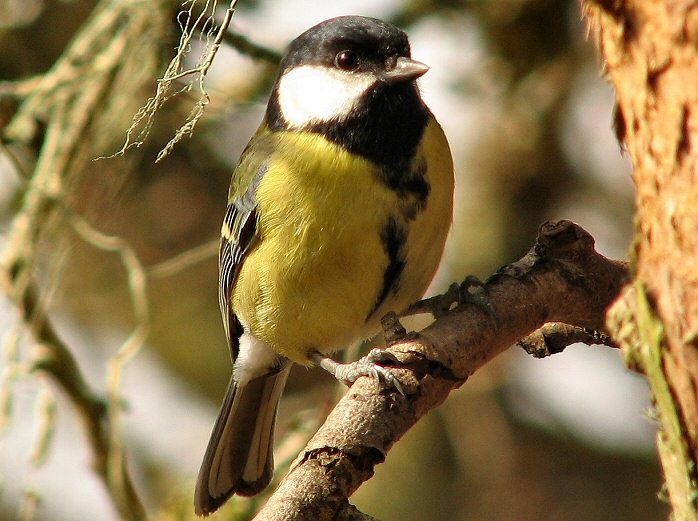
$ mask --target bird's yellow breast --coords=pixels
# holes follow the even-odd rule
[[[353,341],[375,333],[382,315],[391,310],[399,311],[421,297],[436,270],[451,221],[453,189],[453,168],[448,144],[439,125],[432,118],[413,161],[414,165],[427,165],[424,174],[430,190],[425,204],[412,216],[404,211],[405,197],[381,181],[372,162],[348,152],[317,134],[288,132],[279,136],[278,145],[256,192],[258,239],[243,261],[233,291],[232,308],[243,324],[252,334],[270,344],[279,352],[297,362],[305,363],[311,350],[328,351],[344,347]],[[390,261],[385,245],[384,230],[391,218],[406,230],[401,247],[404,265],[397,284],[376,310],[376,302],[385,281],[385,273]]]

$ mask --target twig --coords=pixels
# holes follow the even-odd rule
[[[36,400],[35,406],[36,410],[34,416],[38,420],[38,424],[35,430],[36,436],[31,454],[29,458],[30,465],[35,468],[40,467],[46,460],[49,451],[49,447],[55,431],[56,401],[53,391],[47,386],[43,385]]]
[[[17,99],[22,99],[29,96],[33,92],[41,85],[42,76],[34,76],[23,80],[11,81],[0,81],[0,98],[7,97]]]
[[[199,98],[184,122],[165,146],[157,155],[156,162],[163,159],[183,137],[190,136],[208,104],[210,99],[204,83],[205,78],[221,45],[235,10],[238,0],[231,0],[220,24],[215,25],[215,16],[218,4],[217,0],[206,0],[198,15],[193,14],[196,0],[187,0],[188,8],[179,13],[178,18],[182,32],[176,54],[169,63],[163,75],[158,81],[155,95],[148,99],[145,105],[140,108],[134,117],[121,149],[113,155],[123,155],[129,148],[141,146],[151,130],[156,114],[165,102],[180,93],[188,91],[196,87],[199,93]],[[182,70],[182,66],[185,57],[192,48],[192,39],[197,33],[207,39],[198,64],[194,67]],[[191,76],[190,84],[175,90],[172,83]]]
[[[595,252],[593,237],[569,220],[543,224],[535,245],[524,258],[501,269],[485,283],[484,290],[489,302],[488,310],[474,304],[466,304],[446,314],[413,338],[394,345],[389,350],[401,359],[400,378],[407,392],[407,398],[393,392],[377,392],[374,382],[362,377],[350,389],[300,455],[257,517],[256,521],[331,520],[347,505],[348,498],[361,483],[373,475],[374,466],[383,461],[390,447],[426,413],[443,402],[452,390],[462,385],[470,375],[500,353],[547,322],[562,322],[589,329],[603,328],[605,310],[617,295],[627,276],[626,264],[608,259]]]
[[[230,45],[242,54],[253,59],[264,61],[272,65],[278,65],[282,58],[282,54],[277,51],[261,45],[254,42],[244,35],[240,33],[232,31],[227,31],[224,35],[224,42]]]
[[[144,2],[102,0],[66,50],[47,73],[18,84],[0,86],[0,95],[21,97],[21,104],[9,124],[2,129],[2,139],[33,147],[40,145],[36,166],[26,175],[27,181],[22,202],[9,230],[0,259],[0,279],[8,296],[18,309],[21,322],[32,333],[34,369],[43,371],[53,379],[73,403],[86,428],[96,470],[104,482],[121,518],[134,521],[144,519],[145,515],[123,463],[123,454],[119,454],[118,429],[104,419],[119,409],[114,391],[110,407],[87,386],[68,348],[57,335],[39,304],[43,297],[35,283],[34,269],[44,237],[52,237],[52,247],[61,237],[61,227],[71,188],[89,169],[92,158],[113,145],[114,128],[123,128],[125,114],[132,113],[132,105],[146,83],[151,82],[158,63],[171,9],[168,1]],[[145,330],[138,326],[121,351],[118,366],[142,344]],[[142,270],[129,269],[132,297],[139,293],[134,289],[143,285]],[[144,302],[133,300],[136,315],[143,316]],[[113,370],[113,380],[118,381],[118,370]]]
[[[121,413],[122,403],[120,392],[121,375],[125,364],[135,356],[146,341],[150,325],[147,291],[147,279],[145,271],[132,247],[122,238],[104,234],[95,229],[83,219],[73,215],[70,221],[74,229],[85,241],[97,248],[118,254],[127,273],[129,290],[136,322],[136,326],[124,343],[110,359],[107,366],[107,390],[108,398],[109,442],[107,456],[107,479],[116,501],[121,506],[120,510],[131,510],[134,519],[143,519],[146,515],[139,502],[125,467],[125,452],[122,445]]]
[[[220,245],[220,239],[215,239],[185,251],[171,258],[151,266],[147,268],[148,276],[155,278],[163,278],[171,276],[189,267],[209,259],[217,256]]]
[[[529,335],[519,340],[517,345],[536,358],[542,358],[562,352],[568,346],[575,343],[584,343],[588,345],[604,345],[617,348],[610,336],[604,331],[580,327],[558,322],[545,324]]]
[[[109,468],[114,459],[111,452],[113,436],[107,419],[107,403],[89,388],[69,349],[60,338],[46,316],[35,314],[37,302],[35,289],[30,285],[25,292],[22,309],[25,323],[34,323],[33,335],[37,342],[32,356],[34,369],[39,370],[50,376],[69,397],[79,416],[87,432],[93,458],[94,469],[106,484],[121,516],[125,519],[139,521],[146,518],[144,509],[122,461],[115,469]],[[113,479],[115,470],[121,472],[117,479]]]

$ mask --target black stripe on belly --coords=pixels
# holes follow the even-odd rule
[[[423,157],[415,164],[405,163],[396,167],[386,167],[378,168],[375,172],[379,181],[397,194],[399,198],[399,205],[402,215],[408,220],[414,220],[417,214],[426,208],[431,187],[427,179],[427,163]]]
[[[366,320],[370,318],[386,300],[391,291],[395,292],[399,285],[400,278],[405,266],[405,260],[403,255],[402,248],[407,238],[407,233],[405,227],[398,224],[394,218],[391,216],[381,232],[381,241],[388,258],[388,264],[384,272],[383,280],[383,284],[375,302],[371,310],[367,315]]]

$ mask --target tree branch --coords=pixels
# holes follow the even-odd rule
[[[161,50],[167,31],[171,8],[166,0],[144,3],[140,2],[103,0],[96,5],[91,15],[65,51],[47,73],[16,85],[0,84],[0,97],[22,99],[17,111],[0,133],[3,141],[37,148],[37,158],[31,172],[27,171],[27,181],[18,210],[7,233],[0,256],[0,284],[19,311],[21,322],[33,333],[34,347],[32,358],[35,367],[49,375],[69,397],[86,428],[96,470],[104,482],[120,518],[135,521],[145,519],[145,513],[128,475],[118,429],[118,372],[124,359],[136,350],[144,337],[144,328],[137,328],[110,365],[112,395],[109,403],[103,402],[86,384],[69,350],[56,333],[41,306],[45,300],[36,281],[51,279],[40,265],[41,277],[37,276],[37,261],[49,241],[53,253],[62,239],[65,209],[70,207],[74,189],[94,170],[91,159],[113,146],[114,138],[126,124],[125,118],[159,67]],[[142,271],[129,270],[131,290],[142,283]],[[133,262],[136,257],[117,245],[126,256]]]
[[[604,345],[617,348],[610,336],[604,331],[575,326],[559,322],[553,322],[545,324],[529,335],[519,340],[517,345],[536,358],[542,358],[562,352],[568,346],[575,343],[584,343],[588,345]]]
[[[256,43],[246,36],[240,33],[233,31],[226,31],[223,36],[223,41],[231,46],[244,55],[256,60],[260,60],[268,63],[277,67],[282,58],[282,53]]]
[[[459,387],[478,369],[521,338],[529,335],[547,322],[563,322],[579,328],[598,330],[603,329],[605,312],[620,290],[627,277],[626,264],[604,258],[594,250],[594,240],[585,230],[568,221],[547,222],[541,226],[536,243],[525,257],[500,269],[484,285],[488,306],[465,304],[448,313],[419,333],[394,345],[389,350],[402,360],[398,371],[408,396],[404,397],[394,392],[378,392],[374,382],[366,378],[359,379],[330,414],[325,423],[300,454],[277,489],[255,519],[259,521],[324,520],[336,519],[337,513],[347,508],[348,499],[361,483],[372,476],[375,465],[382,462],[391,446],[426,413],[443,402],[451,391]]]
[[[122,519],[137,521],[146,519],[145,511],[126,468],[124,454],[120,450],[117,454],[119,461],[115,463],[113,426],[109,421],[107,401],[96,394],[85,381],[70,350],[56,332],[49,319],[38,308],[37,294],[31,283],[24,292],[22,303],[19,307],[23,322],[32,325],[32,333],[37,342],[33,356],[33,368],[48,374],[70,399],[85,429],[93,458],[93,467],[104,483]]]

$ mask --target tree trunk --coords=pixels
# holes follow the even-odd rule
[[[631,254],[634,279],[609,314],[609,329],[624,351],[629,364],[646,375],[653,394],[660,427],[657,443],[666,481],[666,487],[675,520],[698,520],[696,505],[697,492],[698,434],[697,386],[698,380],[698,176],[696,165],[698,150],[698,11],[692,3],[639,0],[601,0],[585,3],[585,14],[597,36],[610,79],[615,87],[617,104],[616,129],[632,160],[636,187],[636,232]]]

